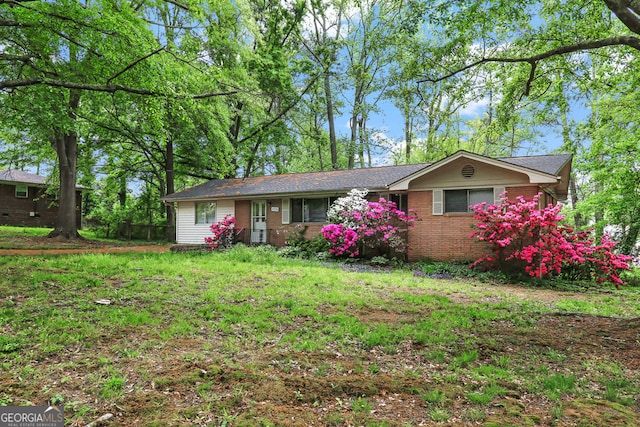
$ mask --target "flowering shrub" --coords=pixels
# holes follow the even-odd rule
[[[406,240],[402,235],[403,229],[412,225],[415,218],[396,208],[396,204],[381,198],[376,202],[368,202],[365,198],[368,192],[367,190],[352,190],[347,196],[336,200],[330,208],[327,215],[330,224],[326,225],[321,232],[330,245],[330,253],[337,257],[355,257],[360,255],[365,247],[379,250],[384,253],[394,252],[405,253],[409,250]]]
[[[355,230],[358,226],[356,218],[357,216],[364,215],[368,208],[368,202],[366,199],[368,192],[366,189],[362,190],[352,189],[347,196],[336,199],[331,205],[327,212],[327,222],[334,224],[342,224],[347,227]]]
[[[346,227],[342,224],[330,224],[323,227],[321,232],[324,237],[330,244],[329,252],[336,257],[346,256],[351,257],[355,257],[359,255],[358,243],[359,237],[357,231],[351,228]]]
[[[236,221],[235,217],[231,215],[227,215],[223,220],[212,224],[210,228],[213,235],[213,237],[205,237],[205,242],[213,249],[228,247],[233,244],[236,233]]]
[[[628,262],[631,257],[613,252],[616,244],[605,234],[598,245],[589,231],[577,232],[571,227],[560,222],[565,218],[560,213],[561,205],[550,205],[543,209],[538,208],[539,194],[530,200],[519,196],[515,202],[503,196],[501,204],[495,205],[483,203],[473,206],[474,218],[479,221],[471,237],[489,243],[492,252],[475,261],[472,267],[483,266],[512,272],[523,271],[532,276],[540,277],[550,274],[559,274],[565,269],[572,270],[590,278],[595,278],[598,282],[609,281],[617,285],[624,284],[619,275],[621,270],[629,269]]]

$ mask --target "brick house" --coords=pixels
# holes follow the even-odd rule
[[[482,253],[483,246],[469,237],[474,218],[468,206],[484,201],[492,203],[499,201],[500,196],[505,190],[509,198],[521,195],[529,198],[541,192],[540,205],[544,206],[567,198],[572,156],[567,154],[514,157],[495,159],[464,151],[459,151],[437,162],[372,168],[289,174],[244,178],[215,180],[163,197],[164,203],[176,203],[176,243],[181,244],[202,244],[204,237],[210,236],[210,224],[221,220],[227,215],[235,215],[237,223],[243,230],[241,237],[246,244],[267,243],[282,247],[290,233],[301,226],[307,227],[306,236],[312,237],[319,233],[326,220],[326,212],[332,201],[354,188],[366,188],[374,199],[380,197],[396,202],[400,209],[413,210],[419,219],[407,232],[412,260],[427,258],[440,261],[473,259]]]
[[[57,200],[46,192],[49,186],[45,177],[18,170],[0,170],[0,225],[44,227],[54,227],[58,211]],[[77,202],[76,211],[78,228],[81,227],[82,198],[81,193],[83,187],[78,186],[76,197]]]

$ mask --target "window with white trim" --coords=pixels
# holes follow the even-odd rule
[[[28,186],[24,185],[16,185],[15,188],[15,197],[18,198],[28,198]]]
[[[216,217],[216,202],[205,202],[201,203],[195,203],[195,224],[209,224],[214,222]]]
[[[494,204],[494,188],[484,188],[482,189],[470,189],[448,190],[444,190],[444,213],[463,213],[472,212],[470,207],[479,203],[485,202],[488,204]]]

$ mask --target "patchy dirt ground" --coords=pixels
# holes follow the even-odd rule
[[[482,381],[463,370],[451,379],[450,360],[433,361],[428,356],[427,348],[407,342],[390,354],[380,347],[354,354],[343,354],[335,348],[307,352],[278,350],[276,346],[256,346],[248,336],[243,348],[225,349],[225,337],[213,331],[204,331],[197,337],[174,339],[158,344],[157,338],[132,330],[121,337],[106,336],[103,346],[88,348],[68,348],[67,353],[53,359],[31,362],[52,367],[40,388],[28,391],[33,403],[46,404],[47,389],[54,389],[58,381],[63,381],[67,403],[82,402],[92,408],[93,419],[107,413],[115,415],[112,420],[97,425],[130,426],[263,426],[474,426],[640,426],[640,408],[636,402],[626,406],[598,397],[573,399],[565,396],[560,404],[541,393],[530,392],[506,377],[497,384],[507,391],[479,409],[464,396],[471,388],[481,389]],[[578,382],[586,372],[604,367],[603,375],[635,376],[640,368],[640,319],[619,319],[594,316],[549,314],[541,316],[532,328],[523,328],[508,322],[497,322],[459,340],[477,342],[478,366],[494,364],[498,357],[507,357],[512,365],[539,354],[541,367],[552,365],[555,372],[578,375]],[[126,372],[126,385],[122,396],[107,403],[95,401],[97,382],[91,355],[95,355]],[[390,323],[407,320],[386,311],[356,312],[362,319]],[[5,379],[0,386],[4,393],[21,393],[19,379]],[[85,426],[92,418],[77,411],[71,426]],[[442,394],[442,400],[434,404],[424,398],[433,389]],[[623,369],[618,373],[605,371],[612,363]],[[128,357],[123,350],[140,352],[138,356]],[[562,355],[551,363],[546,355]],[[441,422],[436,420],[439,413],[446,414]],[[584,384],[596,391],[599,385]],[[149,343],[156,343],[153,349],[145,348]]]
[[[318,351],[284,351],[280,343],[258,344],[247,335],[241,347],[228,345],[228,337],[218,331],[202,329],[196,336],[159,341],[151,332],[133,328],[115,337],[106,331],[101,344],[90,347],[72,347],[53,358],[27,362],[32,372],[45,365],[47,370],[37,386],[25,391],[19,378],[0,377],[0,395],[22,396],[35,404],[46,404],[53,390],[63,386],[71,426],[82,426],[104,414],[113,414],[111,421],[99,422],[98,426],[415,426],[609,426],[640,426],[640,406],[636,396],[622,396],[636,401],[623,404],[605,398],[602,384],[582,383],[603,375],[611,379],[637,378],[640,367],[640,320],[555,313],[541,315],[525,326],[509,321],[496,321],[459,338],[456,344],[473,345],[478,352],[477,366],[495,364],[500,357],[509,362],[509,370],[534,357],[539,357],[539,368],[568,375],[575,374],[580,387],[593,389],[593,396],[553,400],[538,391],[530,390],[508,377],[496,381],[505,392],[484,405],[472,404],[467,397],[469,390],[481,391],[486,384],[469,370],[452,373],[450,354],[439,360],[430,355],[429,348],[409,343],[400,344],[392,354],[380,347],[346,354],[331,346]],[[127,374],[122,396],[97,400],[101,372],[107,371],[110,365]],[[406,324],[426,313],[397,313],[384,310],[356,310],[353,314],[367,323]],[[168,246],[120,247],[107,245],[87,246],[80,248],[53,247],[47,253],[135,251],[168,251]],[[557,292],[505,286],[498,291],[523,299],[552,302],[561,297]],[[446,296],[459,304],[471,303],[465,295]],[[0,250],[0,255],[29,254],[33,252]],[[487,295],[487,302],[500,298]],[[300,317],[300,324],[313,320]]]
[[[85,239],[73,240],[69,241],[65,240],[52,239],[47,237],[14,237],[10,239],[6,238],[0,239],[2,244],[2,248],[0,248],[0,256],[5,255],[22,255],[61,254],[88,253],[106,253],[129,252],[168,252],[171,245],[165,244],[141,244],[138,242],[116,242]]]
[[[447,375],[449,361],[435,363],[425,357],[424,348],[406,344],[390,355],[376,348],[355,357],[337,351],[307,352],[283,352],[267,347],[258,350],[249,344],[232,355],[203,350],[211,338],[171,340],[157,350],[154,358],[143,357],[127,361],[127,386],[123,398],[109,405],[97,408],[97,414],[113,413],[113,421],[102,425],[134,426],[233,425],[326,426],[388,425],[509,426],[544,425],[567,426],[640,426],[637,403],[627,407],[602,399],[565,399],[562,406],[536,393],[528,393],[506,380],[500,385],[508,391],[482,408],[482,416],[476,415],[475,409],[463,395],[464,390],[479,379],[468,376],[442,382],[441,377]],[[616,361],[626,372],[640,369],[640,320],[614,319],[591,316],[569,316],[548,315],[540,318],[534,331],[524,333],[512,324],[495,324],[491,330],[477,331],[479,363],[490,363],[498,356],[508,356],[514,364],[529,353],[546,354],[551,349],[568,357],[557,362],[558,373],[576,366],[586,366],[599,360]],[[69,353],[58,360],[47,360],[42,363],[64,367],[55,376],[83,386],[68,392],[76,395],[68,400],[86,402],[92,385],[82,367],[86,349],[69,349]],[[116,361],[123,356],[111,350],[120,347],[117,341],[91,351]],[[118,340],[127,348],[143,346],[146,338],[133,333]],[[425,400],[424,394],[436,389],[443,394],[442,404],[435,406]],[[447,411],[447,420],[439,422],[433,420],[437,410]],[[0,389],[9,390],[18,385],[5,382]],[[87,422],[78,420],[71,425],[82,426]],[[388,314],[384,314],[384,321],[393,321]],[[359,313],[371,319],[372,313]],[[408,368],[416,374],[406,375]]]

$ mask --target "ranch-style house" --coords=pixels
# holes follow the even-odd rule
[[[176,203],[176,243],[181,244],[204,244],[204,237],[211,237],[210,224],[224,219],[228,215],[235,216],[238,228],[243,229],[239,239],[248,244],[270,244],[282,247],[292,232],[306,226],[306,237],[312,237],[318,234],[325,223],[327,210],[334,199],[345,195],[353,188],[369,190],[369,195],[374,199],[381,197],[395,202],[400,209],[413,211],[418,219],[408,231],[407,239],[410,246],[410,260],[427,258],[439,261],[472,260],[483,252],[482,244],[471,239],[473,219],[469,206],[484,201],[491,203],[498,202],[504,192],[511,199],[520,196],[530,198],[541,192],[540,207],[567,199],[572,159],[570,154],[539,155],[503,158],[492,158],[464,151],[459,151],[436,162],[430,163],[305,173],[299,173],[232,179],[215,179],[200,185],[163,197],[164,203]]]

